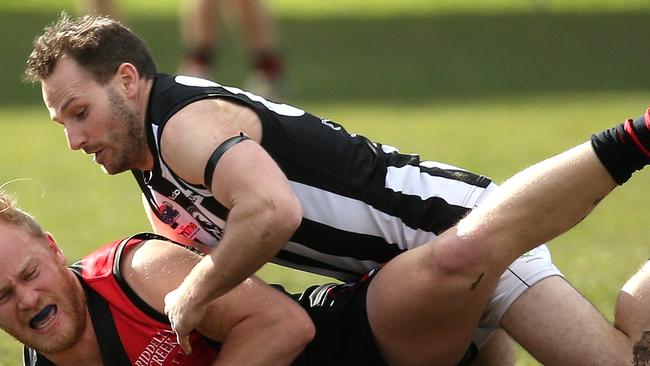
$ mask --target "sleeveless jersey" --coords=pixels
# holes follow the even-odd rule
[[[144,240],[163,238],[153,234],[140,234],[133,237],[112,242],[76,263],[71,268],[77,275],[84,288],[87,298],[88,308],[105,366],[192,366],[211,365],[218,355],[219,343],[210,340],[195,331],[189,336],[192,346],[192,353],[188,356],[183,353],[165,315],[158,312],[141,299],[129,286],[122,276],[119,265],[121,255],[126,248],[139,244]],[[43,356],[32,349],[25,348],[23,360],[26,366],[48,366],[53,364]]]
[[[153,171],[132,171],[155,214],[179,234],[210,246],[216,245],[221,238],[228,211],[205,187],[188,184],[167,166],[160,153],[161,136],[168,119],[185,106],[201,99],[222,98],[245,106],[256,112],[262,123],[263,134],[261,145],[285,173],[304,210],[303,221],[288,243],[273,259],[275,263],[344,280],[353,280],[404,251],[423,244],[453,225],[479,202],[487,188],[496,186],[489,179],[446,164],[420,160],[418,155],[400,153],[394,148],[348,132],[336,122],[315,116],[292,106],[276,103],[236,88],[223,86],[207,80],[184,76],[173,77],[158,73],[155,79],[150,96],[146,121],[149,147],[154,157]]]

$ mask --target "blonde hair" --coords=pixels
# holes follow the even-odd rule
[[[45,233],[39,223],[28,213],[18,207],[16,199],[10,194],[4,191],[0,190],[0,222],[18,226],[23,228],[30,234],[35,237],[44,237]]]

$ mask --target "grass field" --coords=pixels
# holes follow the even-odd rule
[[[448,162],[502,180],[523,167],[587,139],[589,134],[623,119],[640,114],[650,102],[647,90],[650,34],[646,26],[650,8],[648,1],[424,1],[403,2],[383,0],[313,2],[292,0],[269,1],[278,16],[287,58],[291,92],[286,101],[344,124],[347,129],[428,158]],[[148,229],[140,205],[138,190],[128,175],[107,178],[86,156],[66,150],[62,129],[50,122],[41,101],[39,88],[19,82],[31,39],[63,9],[72,9],[73,1],[4,0],[0,5],[0,65],[0,124],[2,131],[0,183],[21,178],[5,187],[55,235],[72,261],[108,240]],[[610,320],[619,287],[650,254],[646,221],[648,174],[643,172],[604,202],[589,219],[551,245],[555,261],[569,279]],[[162,71],[173,73],[180,55],[176,0],[124,2],[127,23],[149,43]],[[229,37],[222,49],[223,59],[216,77],[225,84],[239,84],[245,74],[246,58],[235,37]],[[284,283],[292,291],[325,279],[268,266],[260,272],[266,280]],[[19,346],[0,333],[0,366],[19,365]],[[522,351],[518,356],[518,365],[538,364]]]

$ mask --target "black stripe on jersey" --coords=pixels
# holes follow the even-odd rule
[[[408,226],[439,234],[453,226],[473,208],[450,204],[441,197],[430,197],[424,200],[416,195],[410,195],[400,192],[396,192],[385,188],[386,193],[391,198],[387,201],[378,201],[370,204],[383,211],[392,214],[398,214]],[[415,159],[409,155],[394,153],[388,155],[388,165],[394,167],[403,167],[407,165],[417,167],[421,173],[425,173],[433,177],[438,177],[461,182],[484,189],[492,183],[489,178],[466,171],[455,169],[445,169],[437,167],[430,167],[422,166],[419,158]],[[385,203],[389,202],[393,207],[388,207]],[[395,205],[402,205],[406,207],[394,207]]]
[[[276,254],[275,258],[289,263],[311,268],[316,269],[322,269],[331,272],[343,274],[345,276],[339,276],[337,277],[358,278],[364,274],[349,270],[348,270],[308,257],[282,249]],[[316,273],[320,273],[316,270],[311,270],[308,272]],[[275,262],[272,258],[271,262]],[[303,270],[305,269],[297,268]]]
[[[305,116],[298,121],[287,119],[280,125],[272,125],[264,131],[263,145],[271,154],[290,180],[363,202],[389,215],[401,218],[408,227],[415,229],[422,229],[438,233],[450,227],[466,214],[467,208],[454,206],[445,201],[443,197],[432,197],[428,199],[397,193],[386,187],[387,167],[417,166],[421,173],[471,185],[481,189],[487,187],[491,182],[488,178],[464,171],[421,166],[420,156],[393,152],[385,152],[380,144],[374,143],[362,136],[349,134],[342,129],[332,128],[319,119],[312,116]],[[449,214],[453,216],[431,222],[432,217],[440,217]],[[424,213],[426,220],[421,217]]]
[[[400,192],[396,192],[389,189],[384,190],[390,198],[388,201],[378,201],[371,204],[378,209],[391,214],[401,213],[399,215],[409,227],[423,230],[439,234],[453,226],[469,212],[472,208],[450,204],[440,197],[431,197],[424,200],[416,195],[410,195]],[[461,182],[484,189],[492,182],[489,178],[466,171],[455,169],[445,169],[437,167],[430,167],[422,166],[419,157],[396,153],[387,154],[388,165],[392,167],[403,167],[407,165],[417,167],[421,173],[425,173],[433,177],[439,177]],[[393,207],[388,207],[385,203],[389,202]],[[401,205],[406,207],[394,207],[395,205]]]
[[[362,260],[371,260],[380,263],[384,263],[403,252],[395,243],[386,243],[384,238],[358,233],[341,230],[304,218],[303,217],[302,223],[292,237],[291,241],[305,246],[317,251],[331,255],[350,257]]]
[[[400,192],[395,192],[390,190],[386,190],[387,200],[377,202],[372,206],[384,212],[399,212],[399,216],[408,227],[415,229],[419,229],[430,232],[438,235],[453,226],[469,212],[470,208],[450,204],[440,197],[433,197],[423,200],[418,196],[404,194]]]
[[[104,365],[111,366],[127,365],[131,363],[120,339],[115,322],[113,318],[109,303],[96,292],[79,276],[78,277],[86,295],[87,308],[89,313],[100,350],[101,357]]]
[[[467,171],[456,169],[444,169],[437,167],[427,167],[422,165],[419,156],[415,155],[403,154],[395,152],[395,153],[386,154],[387,165],[393,167],[403,167],[407,165],[418,167],[423,172],[433,176],[447,178],[462,182],[482,188],[486,188],[491,183],[491,179],[484,176],[475,174]],[[380,147],[382,144],[376,144]]]

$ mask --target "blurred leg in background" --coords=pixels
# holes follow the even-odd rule
[[[210,77],[216,70],[220,37],[222,30],[218,28],[225,22],[226,14],[233,16],[242,30],[247,51],[250,61],[250,70],[243,87],[250,91],[272,99],[276,98],[281,92],[284,74],[284,61],[279,51],[276,24],[265,4],[260,0],[190,0],[183,3],[181,22],[181,29],[185,52],[180,67],[180,73],[202,77]]]
[[[82,14],[101,15],[109,16],[114,19],[120,19],[120,14],[117,8],[116,2],[113,0],[78,0],[78,13]]]

